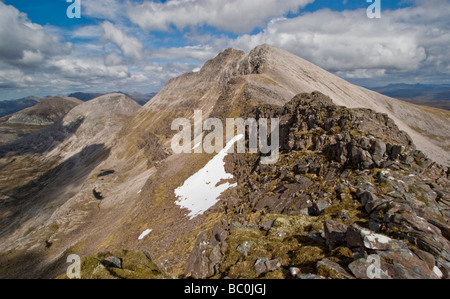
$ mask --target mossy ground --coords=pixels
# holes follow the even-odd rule
[[[221,277],[228,277],[236,279],[252,279],[257,278],[284,279],[292,277],[289,271],[289,267],[298,267],[302,273],[309,274],[318,274],[327,277],[335,277],[337,273],[322,273],[316,269],[316,263],[324,258],[327,258],[345,267],[353,261],[353,254],[350,249],[344,247],[340,247],[330,252],[325,244],[315,242],[308,237],[308,233],[314,229],[323,229],[323,220],[333,217],[334,212],[339,209],[339,205],[332,206],[330,210],[320,217],[305,216],[303,215],[296,216],[274,215],[269,214],[262,217],[260,222],[274,221],[274,225],[268,232],[257,228],[235,228],[227,240],[229,247],[229,251],[220,269]],[[266,257],[268,260],[280,258],[282,265],[281,269],[258,276],[254,266],[257,259]],[[246,256],[236,250],[239,245],[246,241],[254,243]],[[360,211],[355,211],[350,215],[359,215]],[[347,208],[348,203],[342,203]],[[355,219],[349,221],[355,222]]]
[[[143,252],[135,251],[116,250],[112,252],[99,253],[95,255],[83,257],[81,260],[81,279],[168,279],[168,277],[161,272],[158,268]],[[102,264],[102,261],[109,256],[114,256],[120,258],[122,261],[122,268],[107,267]],[[68,276],[65,274],[57,278],[61,279],[68,279]]]

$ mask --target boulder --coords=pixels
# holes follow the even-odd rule
[[[348,229],[346,233],[346,239],[348,248],[353,248],[362,247],[367,249],[376,250],[393,250],[398,249],[407,248],[407,246],[404,242],[397,240],[392,239],[386,236],[372,232],[369,229],[363,228],[356,224],[352,224]]]
[[[261,258],[257,259],[254,265],[255,271],[257,275],[260,275],[267,272],[268,270],[266,264],[266,262],[269,260],[265,257],[263,258]]]
[[[354,276],[359,279],[369,279],[367,278],[376,279],[389,279],[391,278],[383,267],[384,266],[381,262],[381,257],[377,255],[370,255],[366,258],[362,258],[358,259],[351,263],[348,267]]]
[[[272,271],[275,271],[281,268],[282,263],[281,258],[277,258],[277,259],[270,260],[265,262],[266,267],[268,272]]]
[[[340,246],[345,243],[346,239],[346,234],[348,227],[342,223],[336,221],[330,220],[331,221],[326,221],[324,224],[324,228],[326,244],[328,247],[330,251]]]
[[[228,232],[225,230],[220,226],[216,225],[213,230],[210,240],[211,245],[214,246],[225,241],[228,236]]]
[[[117,268],[122,269],[122,259],[119,258],[114,256],[110,256],[103,260],[102,263],[105,267]]]
[[[321,199],[315,201],[310,209],[310,215],[313,216],[318,216],[327,208],[331,205],[331,202],[327,199]]]
[[[427,221],[432,224],[438,228],[439,228],[442,234],[446,239],[450,241],[450,226],[441,222],[431,219]]]
[[[397,160],[404,150],[404,147],[400,145],[388,145],[387,148],[390,159],[395,160]]]
[[[373,161],[377,164],[379,165],[379,164],[382,160],[386,151],[386,144],[380,141],[377,141],[373,142],[371,150],[372,154]]]
[[[430,269],[429,266],[415,255],[408,249],[399,250],[377,251],[377,253],[383,260],[390,261],[385,265],[388,269],[388,273],[395,279],[440,279],[433,271],[434,267]]]
[[[199,236],[186,264],[185,275],[191,275],[195,279],[204,279],[211,276],[212,274],[210,271],[210,262],[208,256],[208,250],[210,247],[209,240],[207,232],[202,232]]]
[[[432,269],[434,268],[436,264],[436,260],[434,256],[431,254],[425,251],[415,248],[414,249],[413,247],[412,252],[428,265],[429,268]]]

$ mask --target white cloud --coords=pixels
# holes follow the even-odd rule
[[[272,18],[284,15],[290,12],[297,12],[299,8],[303,7],[315,0],[230,0],[226,1],[220,0],[169,0],[165,2],[157,2],[147,1],[141,4],[129,7],[128,14],[130,20],[145,30],[153,30],[168,31],[172,25],[181,30],[187,27],[191,27],[199,25],[207,25],[212,26],[220,30],[235,32],[247,32],[257,27],[264,26],[266,21]]]
[[[87,38],[85,39],[93,38],[97,38],[101,37],[104,32],[100,26],[94,25],[89,25],[76,29],[71,35],[72,38]]]
[[[108,66],[119,65],[123,63],[123,60],[121,56],[120,56],[116,53],[111,53],[105,57],[105,65]]]
[[[124,79],[130,76],[127,66],[123,65],[106,66],[103,62],[103,60],[96,57],[86,58],[77,58],[67,57],[60,59],[54,60],[49,67],[49,69],[53,69],[62,77],[74,80],[90,81],[93,82],[102,78],[111,79]]]
[[[32,80],[31,78],[26,76],[24,73],[17,69],[7,69],[7,66],[3,65],[1,65],[0,72],[0,88],[5,89],[9,89],[25,87],[26,87],[28,82],[29,84]]]
[[[380,77],[389,72],[419,73],[428,72],[449,72],[445,69],[449,64],[448,46],[450,42],[450,11],[442,8],[450,5],[449,0],[437,0],[425,1],[419,0],[415,6],[401,9],[383,11],[382,18],[377,20],[367,18],[366,13],[363,9],[351,11],[337,12],[326,9],[302,15],[291,19],[283,18],[273,19],[262,32],[252,35],[244,34],[229,42],[231,46],[245,50],[249,50],[254,47],[263,43],[267,43],[285,49],[327,69],[336,72],[348,78],[365,78]]]
[[[21,13],[15,8],[0,1],[0,60],[11,65],[26,67],[36,67],[46,59],[56,56],[70,53],[70,44],[64,44],[60,42],[57,36],[46,33],[43,27],[30,21],[25,14]]]
[[[20,62],[27,66],[38,65],[43,62],[44,58],[44,57],[40,51],[39,50],[35,51],[24,50],[23,53],[23,57]]]
[[[116,0],[82,0],[82,14],[89,16],[98,18],[102,19],[115,20],[124,15],[125,12],[124,7],[125,5],[124,1]]]
[[[203,62],[210,59],[215,57],[221,49],[208,45],[199,45],[195,46],[175,47],[158,49],[154,50],[149,53],[149,58],[157,59],[174,60],[193,60]]]
[[[117,45],[125,56],[136,59],[142,59],[142,53],[144,48],[142,43],[138,39],[134,37],[130,37],[125,33],[121,30],[116,27],[108,21],[104,21],[101,25],[104,31],[104,38],[112,42]]]
[[[198,69],[205,61],[214,57],[225,48],[232,47],[247,51],[263,43],[268,43],[292,52],[341,76],[353,80],[408,80],[441,80],[450,76],[450,56],[447,51],[450,40],[450,12],[443,8],[450,7],[450,0],[415,0],[412,7],[394,10],[383,10],[381,20],[375,20],[367,18],[365,9],[339,12],[326,9],[289,18],[283,17],[290,11],[295,11],[313,0],[284,1],[268,0],[232,0],[228,1],[210,0],[171,0],[164,2],[146,2],[139,4],[124,0],[110,0],[104,1],[82,0],[82,15],[110,20],[94,25],[97,21],[73,31],[59,27],[41,26],[30,21],[26,15],[0,1],[0,89],[3,94],[14,89],[33,90],[53,94],[81,90],[99,91],[104,92],[119,90],[157,91],[171,78]],[[238,32],[250,32],[256,27],[263,28],[260,33],[239,35],[233,39],[212,30],[203,30],[202,25],[208,25],[220,30]],[[145,30],[168,30],[168,34],[148,35],[127,19],[128,15],[131,20]],[[183,37],[179,40],[179,31],[172,35],[172,26],[184,29]],[[62,42],[62,37],[73,41],[74,45]],[[173,61],[169,63],[155,62],[151,60]],[[173,43],[177,46],[154,46]]]

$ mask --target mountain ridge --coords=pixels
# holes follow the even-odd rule
[[[29,96],[24,98],[12,100],[4,100],[0,101],[0,117],[7,116],[5,115],[11,114],[26,108],[33,106],[37,104],[41,98],[33,96]]]
[[[73,108],[82,102],[74,98],[60,97],[51,97],[42,99],[34,105],[9,115],[0,118],[0,129],[1,139],[0,144],[3,145],[13,142],[36,131],[42,130],[56,122]]]
[[[5,267],[0,270],[0,276],[58,276],[63,274],[66,255],[72,252],[92,261],[102,252],[120,250],[145,252],[164,274],[171,277],[216,278],[289,278],[290,267],[300,267],[304,274],[331,277],[344,266],[344,277],[358,276],[349,268],[365,266],[353,263],[372,251],[393,263],[382,264],[395,277],[437,278],[435,266],[448,278],[450,245],[448,238],[449,170],[435,161],[434,156],[447,158],[437,146],[423,147],[437,133],[446,137],[448,121],[444,111],[423,111],[419,108],[355,86],[292,54],[264,44],[247,53],[229,48],[207,63],[199,72],[185,74],[172,80],[143,108],[124,95],[116,94],[106,95],[75,107],[61,121],[45,131],[25,138],[13,147],[0,147],[0,220],[0,258]],[[274,166],[260,166],[260,155],[233,154],[224,158],[225,170],[234,174],[237,186],[224,192],[214,207],[190,220],[189,209],[181,209],[173,192],[214,158],[207,154],[173,154],[170,148],[172,136],[171,123],[175,118],[185,117],[192,121],[194,110],[203,110],[203,118],[269,117],[278,116],[281,120],[281,160]],[[389,238],[389,248],[376,243],[363,243],[364,236],[378,238]],[[341,239],[333,239],[334,234],[323,235],[325,220],[330,232],[333,221],[341,222],[333,229]],[[435,260],[426,266],[419,256],[431,254]],[[418,113],[424,119],[416,119],[417,131],[407,126]],[[418,245],[424,253],[411,253],[414,247],[405,241]],[[340,249],[324,247],[323,242],[339,245]],[[409,264],[404,261],[405,256],[413,256]],[[399,246],[401,253],[396,255],[395,246]],[[429,222],[430,232],[422,218]],[[438,122],[441,129],[434,133]],[[347,233],[355,238],[345,239]]]

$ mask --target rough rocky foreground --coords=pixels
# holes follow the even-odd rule
[[[196,278],[341,278],[348,279],[373,277],[401,279],[418,278],[449,278],[450,264],[450,213],[449,170],[431,161],[421,152],[416,150],[409,136],[400,130],[388,116],[368,109],[350,109],[334,105],[330,98],[316,92],[297,96],[282,108],[264,106],[251,109],[244,115],[259,118],[279,117],[281,121],[281,159],[277,164],[264,166],[259,163],[260,155],[235,154],[229,162],[239,183],[238,191],[217,205],[216,210],[225,214],[212,230],[201,233],[186,265],[185,276]],[[377,265],[378,273],[373,269]]]

